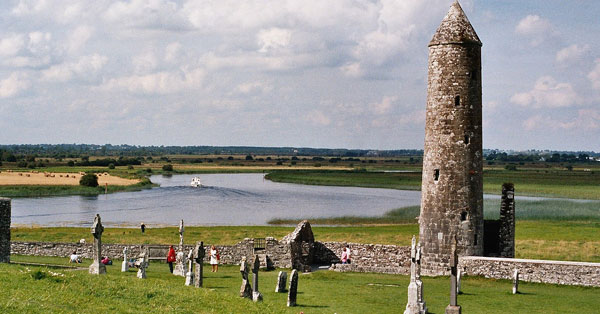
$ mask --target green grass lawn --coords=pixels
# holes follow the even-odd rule
[[[517,171],[495,170],[484,170],[484,192],[490,194],[500,194],[502,183],[511,182],[515,184],[516,195],[600,200],[600,171],[578,171],[534,169],[527,169]],[[266,178],[276,182],[282,182],[317,185],[350,186],[399,189],[406,190],[419,190],[421,186],[421,172],[390,173],[357,171],[291,171],[278,171],[267,174]]]
[[[77,271],[30,266],[0,264],[0,281],[3,285],[3,292],[0,296],[0,306],[4,313],[40,313],[57,312],[102,313],[142,312],[157,313],[171,312],[182,313],[403,313],[407,299],[408,276],[380,274],[343,273],[320,271],[308,274],[300,274],[298,288],[298,307],[286,308],[287,294],[274,292],[278,271],[259,272],[259,288],[264,297],[264,303],[255,303],[238,297],[241,280],[238,266],[222,266],[217,273],[205,272],[204,288],[184,287],[184,278],[170,275],[166,264],[153,261],[148,269],[146,281],[136,278],[135,269],[121,274],[119,262],[107,267],[108,274],[103,276],[89,275],[86,270]],[[575,309],[581,313],[593,313],[600,307],[599,288],[591,288],[538,284],[521,282],[518,289],[523,293],[515,295],[510,294],[512,283],[507,280],[495,280],[476,277],[464,277],[462,283],[463,294],[457,298],[465,313],[568,313]],[[447,277],[424,277],[424,296],[430,313],[443,313],[449,299],[449,281]],[[47,259],[42,260],[35,257],[23,257],[13,256],[12,260],[52,263]],[[60,259],[55,262],[63,265],[67,259]],[[87,267],[91,261],[86,260],[82,266]]]

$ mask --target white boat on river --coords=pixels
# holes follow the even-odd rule
[[[194,177],[191,182],[190,185],[193,187],[201,187],[202,185],[199,177]]]

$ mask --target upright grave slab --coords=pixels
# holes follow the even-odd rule
[[[104,230],[104,228],[101,222],[100,214],[96,214],[95,219],[94,217],[94,222],[91,228],[91,232],[94,238],[93,251],[93,261],[89,268],[89,274],[106,274],[106,266],[100,262],[102,258],[102,249],[101,236]]]
[[[11,221],[11,199],[7,198],[0,198],[0,262],[6,263],[10,263],[11,239],[10,229]]]
[[[146,270],[149,265],[149,250],[147,246],[146,246],[143,251],[141,255],[141,260],[137,274],[137,278],[143,279],[147,278],[146,274]]]
[[[203,262],[205,255],[205,249],[203,243],[204,242],[197,242],[196,246],[194,250],[195,260],[196,265],[195,266],[195,287],[202,287],[203,285]]]
[[[287,305],[288,307],[292,307],[297,305],[297,296],[298,276],[298,271],[295,269],[293,269],[290,276],[290,281],[288,295]]]
[[[184,232],[184,223],[183,218],[181,221],[180,219],[179,231],[180,243],[179,241],[178,251],[176,255],[176,264],[173,273],[175,275],[185,277],[186,275],[186,260],[183,246]]]
[[[278,275],[278,279],[277,284],[275,291],[276,292],[286,292],[285,285],[286,287],[287,277],[287,272],[283,271],[280,271]]]
[[[185,278],[186,278],[185,283],[186,286],[194,285],[194,272],[193,268],[194,262],[194,254],[193,249],[190,249],[187,260],[188,260],[188,270],[187,270]]]
[[[262,301],[263,297],[259,290],[258,281],[258,275],[260,267],[260,259],[258,255],[255,255],[255,257],[252,270],[253,276],[253,285],[252,300],[255,302]]]
[[[129,265],[127,256],[128,252],[128,248],[126,247],[124,247],[123,250],[123,260],[121,270],[123,272],[127,272],[129,268]]]
[[[243,281],[242,279],[242,284],[240,290],[240,297],[251,298],[252,296],[252,288],[250,285],[248,276],[249,271],[245,256],[243,256],[240,265],[240,271]]]

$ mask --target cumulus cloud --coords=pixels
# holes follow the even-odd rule
[[[591,130],[596,130],[600,129],[600,110],[596,109],[588,108],[578,110],[576,117],[562,119],[550,116],[551,115],[534,115],[523,122],[523,126],[527,131],[536,130],[550,129],[555,130],[572,130],[576,129]]]
[[[0,98],[7,98],[12,97],[16,95],[29,88],[30,83],[25,74],[14,72],[7,78],[0,81]]]
[[[594,89],[596,89],[600,90],[600,59],[596,59],[595,62],[595,66],[592,70],[587,76],[591,83]]]
[[[271,29],[262,30],[258,32],[257,37],[257,42],[260,47],[259,52],[266,52],[279,49],[284,48],[290,43],[291,37],[291,31],[287,29],[277,28],[269,28]]]
[[[393,103],[397,101],[398,97],[396,96],[384,96],[380,102],[376,103],[371,106],[376,114],[382,115],[387,113],[391,110]]]
[[[43,71],[42,72],[42,79],[48,81],[56,81],[63,82],[71,80],[75,76],[83,76],[88,77],[93,74],[98,72],[108,61],[108,57],[97,54],[80,57],[77,61],[64,63],[53,66]]]
[[[553,32],[553,27],[549,20],[543,18],[538,15],[529,15],[524,18],[520,20],[515,29],[515,31],[517,34],[525,36],[531,38],[531,45],[535,46],[539,45],[547,39]]]
[[[80,51],[85,45],[92,35],[93,29],[89,26],[83,25],[76,28],[73,32],[69,34],[67,46],[67,51],[70,53],[76,53]]]
[[[573,61],[579,59],[587,53],[590,49],[589,45],[584,45],[580,46],[576,44],[573,44],[558,51],[556,55],[555,60],[559,63],[565,63]]]
[[[25,44],[24,37],[22,34],[12,34],[0,39],[0,57],[4,57],[17,55],[22,48],[23,48]]]
[[[530,106],[534,108],[551,107],[551,108],[572,106],[581,102],[581,99],[575,91],[570,83],[560,83],[550,76],[543,76],[536,81],[533,89],[527,92],[519,93],[514,94],[509,101],[522,106]]]
[[[305,115],[305,119],[314,125],[323,126],[327,126],[331,124],[331,119],[320,110],[313,110],[311,111]]]
[[[147,73],[151,72],[157,68],[158,64],[158,59],[156,55],[152,52],[149,52],[133,57],[132,62],[134,69],[135,73]]]
[[[104,17],[108,22],[115,23],[128,27],[153,29],[172,30],[185,30],[191,27],[184,17],[183,13],[175,2],[162,0],[132,0],[130,1],[118,1],[111,4],[104,13]],[[211,6],[208,4],[207,9]],[[203,6],[206,3],[202,2]]]
[[[192,88],[197,89],[201,89],[205,73],[204,69],[199,68],[185,69],[175,72],[164,71],[143,75],[134,75],[110,79],[100,88],[104,90],[124,90],[136,93],[147,94],[168,94],[177,93],[183,90]]]
[[[273,86],[269,84],[262,82],[247,82],[245,83],[239,84],[236,89],[238,93],[244,94],[265,93],[270,92],[273,88]]]

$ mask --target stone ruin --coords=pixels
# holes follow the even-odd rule
[[[502,186],[502,191],[500,212],[500,216],[498,220],[484,220],[484,256],[497,257],[514,258],[515,254],[515,193],[514,184],[510,183],[504,183]]]
[[[303,272],[310,272],[312,263],[313,263],[315,243],[314,236],[310,224],[306,219],[298,224],[294,231],[282,238],[281,243],[289,245],[291,262],[291,269],[297,269]]]

